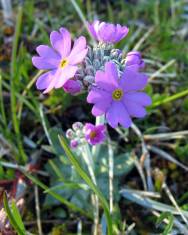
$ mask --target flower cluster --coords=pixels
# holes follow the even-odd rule
[[[81,124],[83,123],[77,122],[72,125],[72,129],[68,129],[66,132],[66,136],[69,140],[70,138],[70,145],[72,149],[75,149],[80,146],[86,142],[87,142],[92,145],[100,144],[101,143],[105,140],[106,136],[106,130],[104,125],[96,125],[96,126],[90,123],[86,123],[85,125]]]
[[[92,24],[88,23],[88,29],[93,37],[98,41],[97,46],[91,47],[87,45],[85,36],[81,36],[75,40],[72,47],[70,32],[66,29],[61,27],[59,31],[53,31],[50,35],[50,40],[52,47],[45,45],[41,45],[36,48],[38,55],[33,57],[32,61],[35,67],[46,71],[38,79],[36,85],[38,90],[43,90],[43,93],[49,93],[52,89],[56,89],[60,88],[72,95],[76,95],[84,91],[87,95],[87,102],[93,105],[92,114],[97,117],[103,115],[106,121],[111,127],[116,128],[119,124],[126,128],[131,126],[133,117],[142,118],[146,115],[146,111],[145,107],[151,104],[151,99],[143,90],[147,84],[148,77],[141,71],[144,67],[144,61],[142,60],[141,53],[137,51],[130,51],[124,56],[121,50],[113,48],[114,44],[118,42],[127,36],[129,30],[126,26],[116,25],[109,23],[94,21]],[[67,131],[67,136],[71,141],[72,148],[76,148],[84,138],[90,144],[94,145],[102,142],[105,138],[105,129],[104,125],[95,126],[91,124],[82,125],[77,123],[73,125],[73,129]]]

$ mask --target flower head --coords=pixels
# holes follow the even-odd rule
[[[137,51],[129,51],[131,52],[127,53],[125,60],[125,63],[127,67],[128,65],[130,69],[138,70],[145,67],[143,66],[145,65],[143,60],[142,59],[141,53]]]
[[[147,76],[135,70],[130,69],[126,67],[121,77],[119,77],[118,71],[116,65],[112,62],[107,62],[105,65],[105,71],[97,71],[95,78],[96,87],[93,87],[89,93],[87,99],[88,103],[94,104],[92,111],[93,116],[99,116],[105,114],[106,119],[110,126],[114,128],[119,124],[126,128],[130,127],[132,122],[131,117],[136,117],[141,118],[146,115],[146,111],[144,107],[151,104],[151,100],[149,96],[143,92],[140,91],[146,86],[147,82]]]
[[[105,130],[106,130],[104,125],[98,125],[96,126],[90,123],[86,123],[84,127],[85,135],[85,137],[88,143],[92,145],[95,145],[101,143],[105,140]]]
[[[100,22],[99,20],[95,21],[91,24],[88,23],[88,28],[93,37],[97,40],[104,43],[116,43],[123,39],[128,33],[129,29],[125,26],[121,26],[120,24],[115,25],[111,23]]]
[[[60,30],[51,32],[50,39],[52,47],[45,45],[41,45],[36,48],[36,50],[39,55],[32,58],[33,65],[37,68],[43,70],[49,70],[38,78],[36,85],[39,90],[44,90],[44,94],[50,92],[54,87],[55,89],[63,87],[66,82],[75,75],[78,68],[78,64],[82,62],[86,55],[87,54],[86,41],[85,37],[81,36],[75,41],[72,50],[71,47],[71,37],[69,32],[64,28],[60,28]]]

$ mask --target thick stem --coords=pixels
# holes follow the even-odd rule
[[[88,144],[83,145],[81,148],[82,155],[86,164],[88,168],[89,173],[94,184],[97,185],[96,178],[94,172],[94,164],[92,158],[91,152],[89,147]],[[98,234],[99,215],[99,201],[98,196],[94,194],[93,196],[92,194],[92,203],[95,208],[94,217],[94,227],[93,234],[96,235]]]
[[[108,143],[108,147],[109,163],[109,194],[110,210],[111,215],[113,211],[113,184],[114,168],[114,161],[113,150],[111,146],[110,142]]]
[[[97,157],[100,151],[100,145],[96,145],[92,147],[92,156],[96,157],[96,155]],[[96,120],[95,125],[97,125],[104,124],[105,120],[104,116],[100,116],[96,117]]]

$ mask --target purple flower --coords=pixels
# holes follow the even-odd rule
[[[74,149],[78,147],[78,141],[76,140],[71,140],[70,145],[71,148]]]
[[[128,33],[129,29],[125,26],[121,26],[120,24],[115,25],[111,23],[100,22],[99,20],[95,21],[91,24],[88,23],[88,28],[93,37],[97,40],[104,43],[116,43],[123,39]]]
[[[131,52],[127,53],[125,60],[126,67],[127,66],[129,66],[129,68],[134,70],[138,70],[142,68],[144,68],[145,63],[144,62],[142,59],[141,53],[137,51],[129,51]]]
[[[71,93],[69,94],[74,95],[80,92],[82,88],[81,83],[79,81],[71,79],[70,79],[64,84],[63,88],[66,93]]]
[[[54,88],[59,88],[63,87],[66,82],[71,78],[73,78],[78,68],[77,64],[81,63],[86,55],[87,54],[86,41],[85,37],[81,36],[75,41],[72,50],[71,47],[71,37],[69,32],[64,28],[60,28],[60,30],[51,32],[50,37],[52,48],[46,45],[41,45],[36,48],[37,53],[38,52],[39,56],[34,56],[32,59],[33,65],[37,68],[43,70],[49,70],[39,77],[36,83],[37,89],[44,90],[44,93],[48,93],[50,91]]]
[[[114,128],[120,124],[126,128],[130,127],[132,122],[131,117],[136,117],[141,118],[146,115],[146,111],[144,107],[151,104],[151,99],[148,95],[143,92],[139,92],[147,85],[147,76],[137,71],[130,69],[126,67],[120,79],[118,73],[116,66],[113,62],[107,62],[105,65],[105,71],[97,71],[95,78],[96,87],[93,87],[89,93],[87,99],[87,103],[93,103],[92,114],[95,116],[99,116],[105,114],[106,119],[110,126]]]
[[[90,123],[86,123],[84,127],[85,133],[85,137],[88,143],[92,145],[94,145],[102,143],[105,139],[105,133],[106,129],[104,125],[98,125],[96,126]]]

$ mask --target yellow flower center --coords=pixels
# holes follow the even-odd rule
[[[118,89],[114,90],[112,94],[112,98],[117,101],[121,100],[121,99],[123,95],[123,90],[121,89]]]
[[[90,135],[89,135],[91,139],[94,139],[97,135],[96,131],[91,131]]]
[[[60,65],[61,68],[63,68],[67,66],[68,65],[68,61],[65,57],[65,59],[61,60]]]

